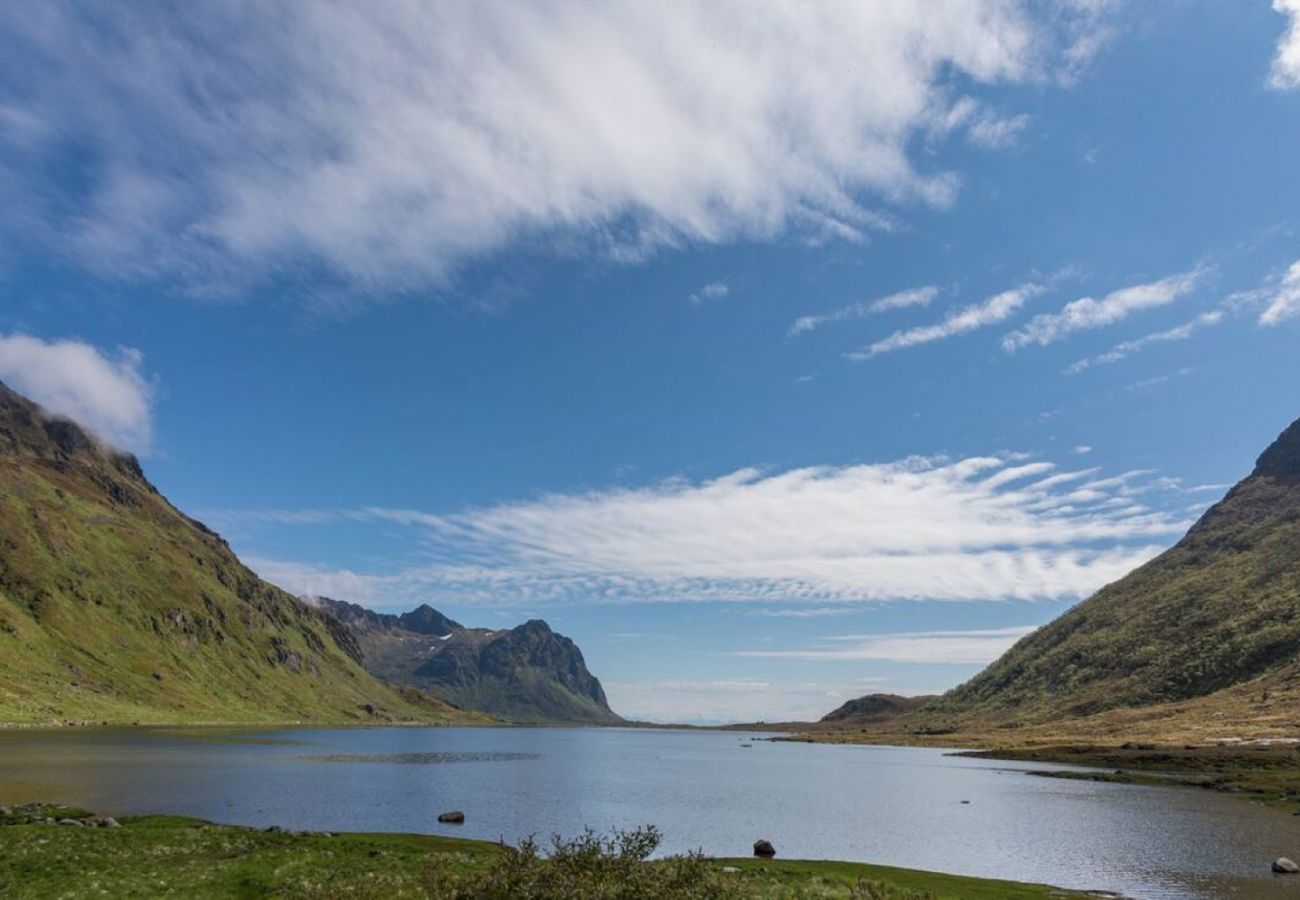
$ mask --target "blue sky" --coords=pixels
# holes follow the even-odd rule
[[[788,8],[681,2],[673,10],[618,4],[384,6],[226,4],[140,16],[51,4],[0,12],[0,379],[143,456],[148,474],[177,505],[216,526],[256,570],[287,588],[397,611],[427,601],[467,624],[500,627],[539,615],[577,640],[622,714],[671,721],[811,717],[865,691],[930,692],[962,682],[1018,637],[1171,543],[1296,415],[1300,364],[1300,4],[1259,2],[854,4]]]

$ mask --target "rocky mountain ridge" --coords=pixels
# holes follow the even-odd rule
[[[352,603],[322,598],[316,601],[349,629],[362,648],[364,665],[378,677],[392,683],[419,686],[456,705],[512,721],[616,724],[622,720],[610,709],[600,681],[588,671],[581,651],[570,639],[555,632],[542,620],[531,620],[511,629],[466,628],[426,604],[400,615],[378,613]]]

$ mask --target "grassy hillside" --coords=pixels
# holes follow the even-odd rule
[[[1250,718],[1252,705],[1270,703],[1270,691],[1294,693],[1295,663],[1300,652],[1300,424],[1292,424],[1259,459],[1254,471],[1199,520],[1176,546],[1028,636],[980,674],[927,707],[922,715],[933,723],[998,722],[1002,727],[1038,725],[1120,709],[1164,705],[1175,715],[1194,720],[1200,705],[1185,702],[1214,695],[1218,718],[1240,722]]]
[[[926,695],[911,697],[882,693],[874,693],[849,700],[822,718],[819,723],[831,725],[840,724],[846,725],[885,722],[921,708],[935,699],[935,695]]]
[[[459,713],[414,691],[401,694],[364,671],[355,641],[336,621],[263,581],[242,565],[220,537],[176,510],[147,481],[133,457],[103,448],[72,422],[46,418],[36,406],[0,384],[0,723],[38,724],[56,721],[203,722],[453,720]]]

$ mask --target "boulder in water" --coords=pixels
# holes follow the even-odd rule
[[[1272,872],[1280,874],[1300,874],[1300,866],[1290,859],[1285,857],[1278,857],[1272,864]]]
[[[753,848],[754,856],[764,858],[773,858],[776,854],[775,849],[771,842],[765,839],[759,839],[754,843]]]
[[[463,824],[465,820],[465,814],[461,811],[451,811],[442,813],[438,817],[439,823]]]

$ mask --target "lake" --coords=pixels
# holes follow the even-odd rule
[[[1300,881],[1281,881],[1267,873],[1274,856],[1300,857],[1300,819],[1283,810],[1203,791],[1168,789],[1037,777],[1026,773],[1067,767],[961,758],[936,749],[825,745],[756,741],[751,733],[593,728],[105,729],[0,732],[0,802],[59,799],[109,813],[177,812],[227,823],[318,830],[425,832],[493,840],[653,823],[663,831],[667,853],[701,848],[711,855],[747,855],[759,836],[773,841],[780,857],[841,859],[1122,892],[1135,897],[1300,896]],[[439,825],[436,816],[453,808],[468,813],[464,826]]]

